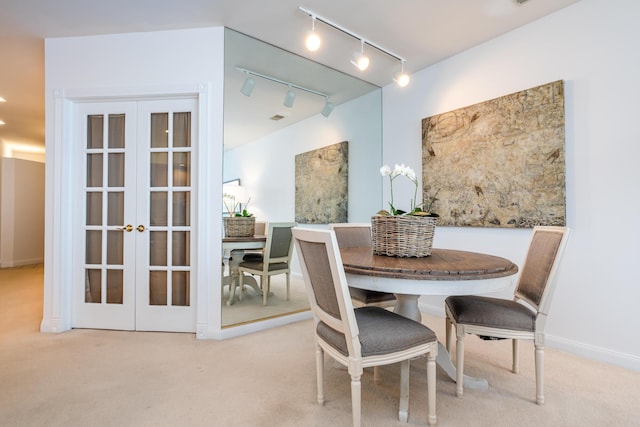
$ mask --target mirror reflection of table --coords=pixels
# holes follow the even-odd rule
[[[430,256],[419,258],[406,258],[375,255],[370,247],[341,248],[341,257],[349,286],[364,289],[395,293],[397,301],[394,311],[417,321],[422,321],[418,305],[419,297],[423,295],[468,295],[488,293],[506,289],[513,284],[518,267],[508,259],[481,253],[433,248]],[[439,344],[437,363],[455,381],[455,369],[444,346]],[[465,376],[464,386],[479,389],[488,389],[486,380]]]
[[[229,275],[223,278],[223,286],[229,284],[229,295],[226,304],[229,305],[233,304],[236,285],[240,279],[238,267],[242,260],[245,250],[260,249],[264,249],[266,242],[266,236],[251,236],[247,237],[226,237],[222,239],[222,245],[223,253],[229,250],[231,254],[231,259],[229,265]],[[243,276],[241,286],[248,285],[259,295],[263,294],[255,279],[251,276]],[[240,295],[243,293],[241,289]]]

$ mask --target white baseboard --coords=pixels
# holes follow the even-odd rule
[[[615,351],[608,349],[591,345],[552,335],[546,334],[546,344],[548,347],[564,351],[571,354],[592,360],[607,363],[640,372],[640,357]],[[440,306],[427,303],[420,299],[419,308],[422,312],[445,319],[444,305]]]
[[[640,357],[604,348],[578,342],[564,338],[546,334],[546,342],[548,346],[557,349],[579,356],[589,359],[611,364],[635,371],[640,372]]]
[[[10,268],[14,267],[30,265],[39,264],[44,264],[44,258],[42,257],[40,258],[34,258],[18,260],[12,259],[14,260],[4,261],[0,262],[0,268]]]
[[[64,332],[69,330],[69,328],[65,328],[61,319],[59,318],[43,318],[41,322],[40,329],[40,333],[59,333]]]
[[[312,314],[310,310],[305,311],[262,321],[249,323],[245,325],[240,325],[216,331],[208,335],[205,339],[211,339],[222,340],[257,332],[312,318]],[[202,339],[198,334],[197,338]]]

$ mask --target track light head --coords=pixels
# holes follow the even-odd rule
[[[393,80],[397,83],[399,87],[403,87],[407,86],[410,81],[410,77],[407,73],[401,72],[396,75]]]
[[[244,82],[241,88],[241,93],[248,97],[250,97],[255,86],[255,79],[247,74],[245,72],[246,76],[246,77]]]
[[[361,49],[359,52],[355,52],[352,57],[351,62],[354,65],[361,71],[363,71],[367,69],[369,65],[370,61],[368,57],[364,53],[364,40],[361,40]]]
[[[289,88],[286,93],[283,103],[283,105],[289,108],[293,107],[294,102],[296,97],[296,94],[294,90],[293,90],[290,85]]]
[[[312,15],[312,29],[308,32],[306,40],[306,46],[308,50],[314,52],[318,50],[321,44],[321,39],[315,31],[315,23],[316,17]]]
[[[327,99],[324,107],[321,113],[324,117],[328,117],[330,115],[334,108],[335,107],[334,104]]]
[[[397,83],[399,87],[403,87],[407,86],[410,81],[410,76],[406,73],[404,71],[404,61],[402,61],[401,64],[401,71],[394,76],[393,81]]]

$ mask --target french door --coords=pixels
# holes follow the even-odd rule
[[[196,287],[192,281],[194,266],[191,258],[193,215],[192,159],[197,126],[196,99],[167,100],[78,103],[75,116],[76,136],[80,154],[77,197],[78,234],[74,238],[74,254],[81,254],[74,262],[74,294],[73,327],[132,330],[195,332]]]

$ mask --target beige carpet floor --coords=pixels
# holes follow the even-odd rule
[[[198,341],[190,334],[76,330],[60,334],[42,334],[38,332],[42,307],[42,266],[0,270],[0,426],[337,426],[347,426],[351,423],[349,378],[346,372],[326,361],[325,406],[315,404],[315,371],[311,321],[305,321],[225,341]],[[538,407],[533,401],[535,390],[532,347],[525,342],[521,347],[521,374],[510,374],[510,344],[506,341],[485,342],[469,336],[466,352],[467,373],[488,378],[489,391],[465,390],[464,399],[455,398],[455,384],[438,369],[437,411],[439,426],[640,426],[640,373],[580,358],[552,349],[546,350],[546,404]],[[369,370],[363,377],[363,426],[402,426],[397,420],[398,388],[398,366],[382,368],[382,383],[374,384]],[[412,362],[409,425],[426,425],[426,370],[422,358]],[[426,316],[424,320],[442,337],[444,320]]]

